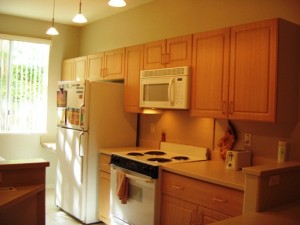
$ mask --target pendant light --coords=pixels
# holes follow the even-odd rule
[[[54,35],[58,35],[59,33],[54,26],[54,19],[55,5],[55,0],[53,0],[53,9],[52,22],[52,26],[47,30],[46,34],[54,36]]]
[[[125,7],[126,6],[126,2],[123,0],[111,0],[107,3],[111,6],[114,7]]]
[[[81,4],[82,6],[81,0],[80,0],[79,9],[79,13],[75,15],[72,21],[75,23],[86,23],[87,21],[87,20],[83,14],[81,12]]]

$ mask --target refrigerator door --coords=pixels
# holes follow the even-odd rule
[[[86,132],[58,127],[57,130],[57,149],[56,151],[58,159],[57,166],[56,197],[56,205],[75,217],[82,221],[86,220],[85,219],[85,206],[86,202],[85,199],[85,195],[86,183],[84,174],[86,165],[85,155],[87,147],[88,139],[88,135]]]
[[[85,106],[85,82],[81,81],[58,81],[57,102],[57,125],[61,127],[65,127],[80,130],[88,130],[85,126],[85,112],[84,108]]]

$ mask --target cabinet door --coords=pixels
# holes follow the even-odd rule
[[[122,49],[117,49],[105,52],[104,69],[104,79],[109,80],[113,80],[124,79],[124,66],[125,52],[125,48],[120,48]]]
[[[74,59],[67,59],[63,61],[62,65],[62,69],[61,80],[65,81],[69,81],[74,80]]]
[[[103,79],[103,73],[104,57],[104,53],[96,53],[98,54],[89,55],[87,59],[88,68],[87,75],[87,79],[92,80],[96,80]]]
[[[231,33],[230,75],[229,102],[229,119],[242,119],[266,121],[275,121],[276,99],[277,60],[277,34],[278,30],[277,25],[277,20],[266,20],[268,21],[259,22],[233,27]]]
[[[213,210],[211,210],[207,208],[199,206],[198,209],[198,224],[200,225],[204,225],[213,223],[219,221],[230,218],[230,216],[217,212]]]
[[[84,57],[79,57],[74,59],[74,79],[77,81],[84,81],[86,77],[87,65],[87,56],[82,56]]]
[[[99,185],[98,202],[99,206],[98,210],[99,214],[98,215],[100,220],[104,222],[109,224],[110,206],[110,173],[105,173],[107,172],[100,171],[99,174]]]
[[[166,52],[163,58],[166,67],[172,67],[187,66],[191,66],[192,60],[192,35],[185,35],[187,36],[183,36],[167,39],[166,44]]]
[[[215,31],[199,33],[193,36],[193,62],[192,85],[192,94],[191,98],[192,100],[191,115],[196,116],[220,118],[227,118],[228,93],[229,77],[229,58],[230,38],[229,29],[221,29]]]
[[[196,225],[197,215],[197,205],[175,198],[171,197],[167,195],[162,195],[162,199],[161,218],[161,225]]]
[[[159,40],[161,41],[156,41],[144,44],[144,69],[155,69],[164,68],[165,66],[163,59],[163,55],[165,54],[166,45],[165,40]]]
[[[139,98],[140,72],[143,68],[143,54],[144,46],[142,45],[137,45],[139,46],[135,46],[126,48],[125,67],[125,72],[124,93],[124,98],[125,110],[128,112],[133,112],[138,113],[142,112],[142,110],[139,106]]]

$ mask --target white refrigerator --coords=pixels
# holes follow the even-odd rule
[[[123,84],[110,82],[92,81],[79,82],[75,81],[63,81],[58,83],[57,98],[57,160],[57,172],[55,192],[55,202],[58,207],[86,224],[94,223],[99,221],[98,216],[98,149],[104,147],[136,146],[136,141],[137,119],[136,114],[128,113],[124,112],[123,95]]]

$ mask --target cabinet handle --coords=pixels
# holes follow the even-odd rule
[[[228,201],[226,199],[222,199],[215,197],[214,196],[212,200],[216,202],[222,203],[226,203]]]
[[[222,101],[221,106],[222,114],[227,114],[227,102],[226,101]]]
[[[234,105],[233,101],[230,101],[230,109],[229,113],[232,114],[233,114],[233,111]]]
[[[171,54],[167,53],[165,55],[165,62],[163,63],[168,64],[170,63],[170,55]]]
[[[162,54],[161,57],[161,64],[164,65],[166,64],[165,59],[165,54]]]
[[[176,185],[172,185],[172,189],[173,188],[177,190],[184,190],[184,187],[183,187]]]

